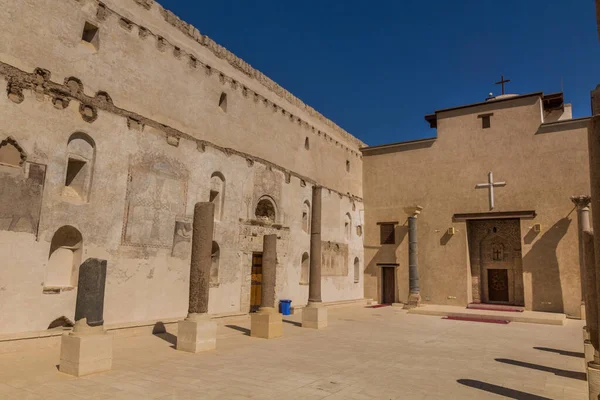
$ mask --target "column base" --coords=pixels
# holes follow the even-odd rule
[[[302,311],[302,327],[314,329],[325,329],[328,325],[328,319],[327,310],[322,304],[318,303],[309,303]]]
[[[59,371],[71,375],[78,377],[111,370],[112,364],[112,354],[113,336],[105,331],[102,326],[96,327],[89,327],[83,318],[76,323],[73,332],[63,334],[61,341]],[[84,321],[82,325],[80,321]]]
[[[176,349],[179,350],[192,353],[214,350],[216,347],[217,323],[211,320],[208,314],[190,314],[186,319],[178,322],[178,329]]]
[[[281,337],[283,334],[283,328],[282,315],[273,308],[271,307],[261,307],[257,313],[251,314],[251,337],[270,339]]]
[[[587,367],[588,363],[595,361],[594,360],[594,348],[590,340],[585,340],[584,343],[584,354],[585,364]]]
[[[420,293],[411,293],[409,296],[407,303],[404,305],[404,309],[410,309],[414,308],[419,307],[421,302],[421,298]]]
[[[600,394],[600,365],[593,362],[589,362],[587,369],[587,377],[589,389],[589,399],[593,399],[596,400]]]

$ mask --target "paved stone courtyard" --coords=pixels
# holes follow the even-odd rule
[[[433,316],[410,315],[398,308],[387,307],[374,309],[355,307],[329,310],[329,327],[321,331],[299,328],[300,315],[285,317],[284,338],[269,340],[248,337],[249,317],[240,317],[219,321],[217,351],[195,355],[174,350],[175,336],[169,333],[158,336],[115,337],[113,368],[111,372],[77,379],[57,372],[59,349],[28,350],[0,355],[0,399],[7,399],[211,399],[324,399],[331,400],[354,399],[585,399],[587,391],[581,341],[582,322],[570,320],[563,327],[514,323],[506,325],[445,320]]]

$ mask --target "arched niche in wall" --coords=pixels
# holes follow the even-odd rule
[[[352,235],[352,221],[351,217],[349,213],[346,213],[345,217],[344,218],[344,234],[346,239],[349,241]]]
[[[210,279],[210,286],[218,286],[219,282],[219,272],[220,252],[220,248],[217,242],[213,241],[212,244],[211,260]]]
[[[302,212],[302,230],[307,233],[310,233],[310,227],[311,213],[310,204],[308,200],[307,200],[303,203]]]
[[[255,211],[255,217],[259,220],[270,223],[275,223],[277,220],[277,210],[276,205],[274,201],[270,196],[264,196],[259,199]]]
[[[215,204],[215,220],[221,220],[223,215],[224,202],[225,194],[225,178],[221,172],[215,172],[211,175],[210,184],[210,190],[209,201]]]
[[[11,137],[8,137],[0,142],[0,165],[12,167],[21,167],[26,159],[26,154],[17,142],[16,140]]]
[[[360,279],[360,261],[358,257],[355,257],[354,262],[354,283],[358,283]]]
[[[44,287],[72,287],[76,286],[78,277],[78,270],[82,260],[83,240],[81,233],[72,226],[68,225],[60,228],[56,231],[52,238],[50,248],[49,257],[46,270],[46,277],[44,283]]]
[[[69,138],[67,146],[67,155],[64,187],[62,193],[64,197],[82,202],[88,202],[93,180],[93,176],[96,152],[96,148],[94,140],[87,134],[80,132],[76,132]]]
[[[309,255],[306,251],[302,256],[301,263],[301,269],[300,284],[308,284],[309,282],[310,266]]]

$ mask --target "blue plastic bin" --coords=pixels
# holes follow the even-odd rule
[[[291,313],[291,300],[280,300],[280,312],[284,315],[290,315]]]

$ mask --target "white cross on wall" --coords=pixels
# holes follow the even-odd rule
[[[489,188],[489,202],[490,210],[494,210],[494,187],[501,187],[506,186],[506,182],[494,182],[493,179],[493,173],[490,171],[488,174],[488,183],[477,184],[475,188]]]

